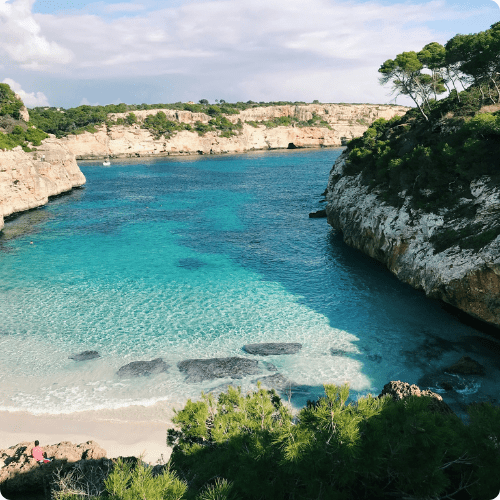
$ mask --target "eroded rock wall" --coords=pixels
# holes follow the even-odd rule
[[[342,231],[344,240],[347,244],[360,250],[383,263],[401,280],[425,292],[428,296],[440,299],[479,319],[500,327],[500,236],[478,250],[462,248],[457,244],[438,252],[431,241],[431,236],[448,229],[476,225],[486,228],[500,217],[500,193],[498,188],[492,187],[486,178],[475,180],[471,190],[475,199],[470,202],[478,207],[473,218],[455,218],[450,221],[446,217],[447,209],[442,209],[437,213],[427,213],[411,208],[409,198],[405,198],[400,209],[384,203],[378,190],[370,190],[360,182],[360,177],[343,175],[347,156],[345,152],[337,161],[330,174],[327,196],[327,221],[335,228]]]
[[[254,150],[277,149],[292,147],[300,148],[341,146],[343,141],[360,136],[375,119],[382,118],[389,119],[396,115],[403,115],[409,109],[401,106],[373,105],[327,105],[283,106],[257,107],[246,110],[237,115],[224,115],[227,119],[235,123],[239,120],[244,124],[240,134],[228,138],[222,137],[216,132],[209,132],[201,136],[196,132],[186,131],[179,132],[168,138],[155,139],[151,133],[140,126],[146,117],[161,112],[166,113],[167,119],[193,125],[198,121],[206,124],[212,118],[207,114],[163,109],[134,111],[139,123],[132,126],[116,125],[109,128],[102,126],[97,133],[86,133],[68,136],[60,140],[79,159],[103,158],[108,156],[117,158],[143,156],[187,154],[208,154],[237,153]],[[268,128],[264,125],[253,126],[246,123],[264,121],[282,117],[293,117],[305,122],[313,117],[313,113],[329,124],[329,128],[325,126],[304,127],[288,126]],[[125,118],[128,113],[110,114],[110,119]]]
[[[60,141],[52,140],[43,144],[34,153],[26,153],[19,147],[11,151],[0,151],[0,229],[4,226],[4,217],[14,213],[32,209],[47,203],[49,197],[60,194],[85,183],[85,179],[76,162],[75,157]]]

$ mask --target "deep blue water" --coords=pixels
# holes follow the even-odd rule
[[[88,184],[52,201],[46,206],[8,221],[0,239],[0,409],[60,412],[153,403],[162,399],[176,404],[232,381],[228,378],[188,385],[175,363],[190,358],[240,356],[272,362],[279,372],[302,387],[291,401],[299,405],[321,393],[323,383],[350,383],[353,398],[370,392],[377,394],[390,379],[435,386],[439,371],[468,354],[486,366],[486,376],[456,380],[456,391],[442,396],[456,408],[473,399],[499,399],[498,353],[484,345],[484,335],[462,324],[421,293],[401,283],[382,266],[345,245],[324,219],[309,219],[308,213],[324,207],[321,197],[339,149],[254,153],[242,155],[116,161],[108,168],[97,162],[79,162]],[[148,377],[124,379],[116,375],[118,368],[132,361],[160,358],[171,366],[168,372]],[[296,355],[257,357],[242,352],[243,344],[259,342],[301,342],[304,348]],[[67,357],[85,350],[99,350],[100,358],[77,363]],[[255,379],[273,374],[262,365],[262,373],[235,381],[246,390],[255,386]]]

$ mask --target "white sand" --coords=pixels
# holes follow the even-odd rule
[[[0,449],[8,448],[21,442],[39,440],[42,447],[68,441],[78,444],[93,440],[106,450],[108,459],[120,456],[142,456],[145,462],[155,464],[159,461],[168,461],[171,450],[166,444],[167,429],[172,427],[171,419],[174,414],[173,408],[162,401],[155,405],[150,407],[134,406],[112,410],[85,411],[68,414],[54,415],[50,414],[34,415],[27,412],[0,412]]]

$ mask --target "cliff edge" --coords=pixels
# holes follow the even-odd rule
[[[47,203],[50,197],[66,192],[75,187],[83,185],[86,181],[76,162],[75,156],[59,141],[54,141],[49,143],[44,143],[34,152],[25,152],[19,147],[9,151],[0,151],[0,231],[4,225],[4,218],[14,213],[36,208]]]
[[[194,154],[211,154],[238,153],[255,150],[286,149],[324,147],[339,147],[347,141],[361,135],[373,121],[382,118],[388,119],[405,114],[410,109],[403,106],[360,104],[310,104],[304,105],[261,106],[240,111],[236,114],[219,113],[213,116],[206,113],[169,109],[158,109],[138,110],[133,113],[109,113],[107,123],[95,127],[97,131],[81,133],[77,135],[69,134],[61,138],[65,146],[79,159],[118,158]],[[134,119],[128,121],[132,114]]]
[[[481,178],[472,182],[471,189],[474,199],[468,202],[478,208],[473,216],[456,216],[452,213],[461,207],[453,206],[434,212],[427,212],[411,207],[411,197],[403,197],[401,206],[397,207],[383,201],[383,191],[369,188],[360,181],[361,173],[355,176],[344,175],[349,155],[348,150],[339,157],[329,176],[326,211],[328,223],[335,228],[342,231],[344,240],[349,245],[360,250],[384,264],[401,280],[424,292],[430,297],[440,299],[474,317],[500,327],[500,236],[478,250],[471,248],[461,248],[458,241],[441,251],[436,246],[437,236],[453,228],[467,227],[473,225],[490,225],[500,217],[500,189],[490,186],[488,178]],[[460,205],[465,208],[467,201]]]
[[[433,104],[427,121],[415,108],[400,118],[376,121],[361,137],[351,141],[330,172],[327,190],[327,220],[330,225],[341,231],[345,242],[383,263],[401,280],[424,292],[430,297],[439,299],[484,322],[500,328],[500,173],[498,166],[500,155],[500,104],[485,106],[480,94],[471,89]]]

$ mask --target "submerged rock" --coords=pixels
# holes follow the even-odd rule
[[[468,356],[463,356],[459,361],[449,367],[445,368],[444,371],[448,373],[463,375],[484,375],[485,371],[484,366],[479,363]]]
[[[95,359],[101,357],[98,351],[84,351],[82,352],[69,357],[68,359],[72,359],[76,361],[82,361],[86,360]]]
[[[289,390],[298,384],[293,382],[280,373],[276,373],[276,374],[258,378],[252,381],[252,383],[260,382],[264,388],[273,389],[280,391]]]
[[[177,365],[180,371],[186,374],[186,382],[200,382],[206,380],[211,380],[219,378],[225,378],[240,379],[247,375],[252,375],[259,372],[258,361],[237,357],[230,357],[228,358],[196,359],[189,359],[178,363]]]
[[[257,344],[248,344],[243,347],[244,351],[250,354],[267,356],[268,355],[275,355],[294,354],[298,352],[302,348],[302,344],[298,343],[259,343]]]
[[[117,375],[120,377],[129,377],[146,376],[160,373],[168,371],[169,366],[164,362],[162,358],[158,358],[150,361],[135,361],[123,366],[118,370]]]

